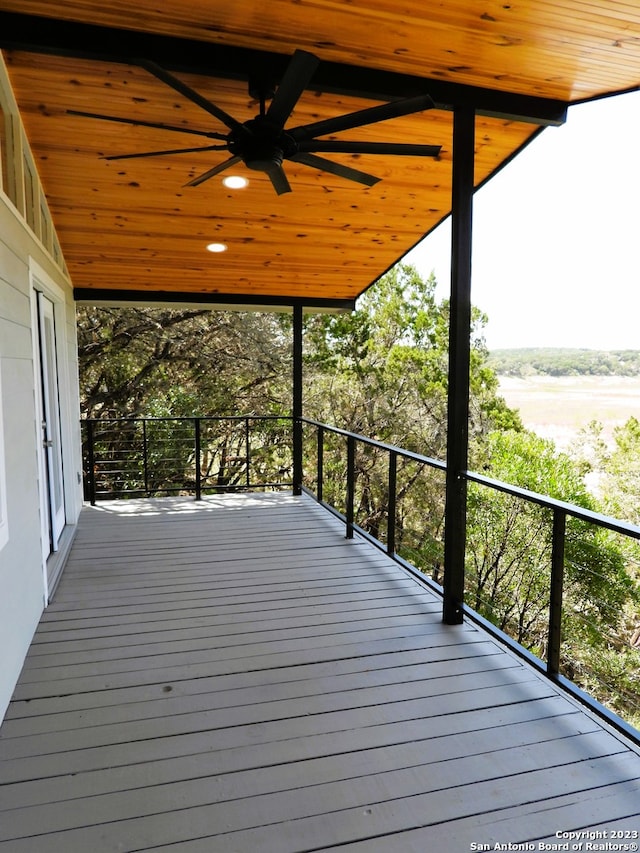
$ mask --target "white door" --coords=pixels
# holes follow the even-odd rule
[[[42,439],[44,452],[50,551],[57,551],[59,539],[65,524],[65,516],[59,394],[54,309],[53,303],[41,292],[37,292],[39,349],[41,380]]]

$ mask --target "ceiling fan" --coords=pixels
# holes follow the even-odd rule
[[[186,148],[108,156],[105,160],[119,160],[204,151],[227,151],[231,156],[188,182],[186,186],[195,187],[242,161],[248,168],[266,173],[278,195],[290,192],[291,188],[283,167],[285,159],[303,164],[371,187],[381,179],[370,174],[316,155],[322,153],[403,155],[437,157],[442,147],[436,145],[317,139],[342,131],[429,109],[435,105],[428,95],[398,100],[347,114],[291,128],[284,128],[319,63],[319,59],[309,52],[298,50],[293,54],[277,89],[261,81],[249,85],[250,95],[259,101],[261,111],[254,118],[241,122],[153,62],[141,60],[136,63],[207,112],[228,128],[228,134],[73,110],[67,112],[73,115],[202,136],[219,142],[204,147]],[[267,109],[266,100],[271,101]]]

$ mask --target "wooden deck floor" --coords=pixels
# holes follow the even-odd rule
[[[212,497],[201,503],[177,499],[110,504],[84,510],[66,573],[35,638],[0,737],[0,852],[18,853],[91,853],[150,850],[177,853],[276,853],[338,849],[352,853],[463,853],[504,844],[565,844],[565,832],[609,833],[595,843],[638,844],[638,838],[613,838],[613,831],[640,831],[640,755],[633,747],[474,626],[442,626],[438,599],[364,541],[345,541],[340,524],[308,499],[278,494]],[[584,836],[578,849],[633,850],[629,847],[586,847]]]

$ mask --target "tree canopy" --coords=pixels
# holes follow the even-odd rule
[[[78,308],[78,335],[81,405],[83,414],[88,417],[180,416],[201,414],[224,415],[257,412],[266,414],[281,410],[289,391],[290,342],[286,318],[272,314],[212,311],[207,309],[167,310],[132,308]]]
[[[356,311],[349,315],[316,315],[308,320],[305,330],[307,380],[306,409],[313,417],[431,456],[443,458],[446,451],[446,408],[447,404],[449,304],[447,300],[437,301],[435,296],[437,283],[433,275],[424,281],[413,267],[401,264],[395,267],[361,298]],[[522,428],[519,417],[498,394],[498,382],[495,372],[487,367],[488,354],[482,334],[488,318],[475,308],[472,313],[470,395],[471,439],[479,439],[492,427]]]
[[[568,348],[517,348],[515,349],[498,349],[491,352],[488,365],[499,374],[523,377],[537,375],[560,376],[580,376],[584,375],[603,376],[640,376],[640,350],[619,350],[609,351]]]

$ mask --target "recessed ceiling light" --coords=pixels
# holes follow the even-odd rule
[[[236,175],[232,175],[224,178],[222,182],[225,187],[232,189],[239,189],[246,188],[249,183],[248,179],[242,176]]]
[[[207,250],[213,253],[221,253],[226,251],[228,247],[225,243],[215,242],[207,245]]]

